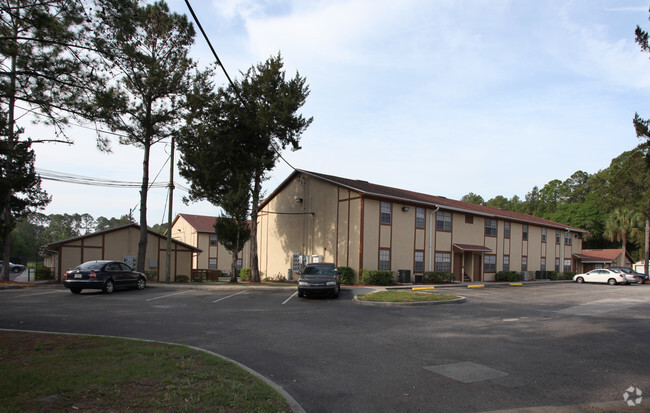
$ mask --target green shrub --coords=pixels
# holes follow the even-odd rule
[[[34,276],[36,280],[48,280],[53,279],[54,275],[52,269],[48,267],[41,263],[36,263],[34,266]]]
[[[249,281],[251,280],[252,272],[251,268],[246,267],[241,269],[240,272],[239,276],[242,281]]]
[[[551,280],[558,280],[559,274],[558,276],[558,272],[554,271],[549,271],[548,273],[550,281]]]
[[[189,280],[189,276],[185,275],[176,275],[175,278],[175,282],[183,283],[184,282],[188,282]]]
[[[340,273],[340,280],[341,284],[353,284],[355,279],[355,271],[350,267],[340,266],[342,267],[338,267],[338,269]]]
[[[157,277],[157,271],[153,270],[147,270],[149,271],[144,271],[146,279],[149,281],[155,281]]]
[[[568,271],[570,272],[564,272],[559,275],[559,279],[564,280],[572,280],[573,278],[577,273],[572,271]]]
[[[453,282],[455,278],[453,274],[449,272],[441,271],[435,271],[431,272],[425,272],[423,275],[423,283],[444,283]]]
[[[392,285],[394,281],[394,272],[389,270],[375,271],[362,270],[361,280],[362,284],[371,285]]]
[[[521,278],[519,273],[515,271],[500,271],[496,273],[496,281],[498,281],[517,282],[521,280]]]

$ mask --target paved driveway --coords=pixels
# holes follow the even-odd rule
[[[0,291],[0,328],[99,334],[158,340],[198,346],[239,361],[279,384],[309,412],[363,412],[398,411],[473,412],[503,409],[613,401],[624,407],[623,394],[632,385],[648,396],[639,409],[650,410],[650,285],[615,286],[542,283],[533,286],[473,289],[445,289],[469,298],[465,304],[390,308],[355,305],[352,290],[343,288],[340,299],[297,299],[293,289],[239,290],[193,290],[154,286],[141,291],[120,291],[108,296],[94,291],[75,296],[60,286]]]

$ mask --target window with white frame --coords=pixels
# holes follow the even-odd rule
[[[559,230],[556,230],[556,236],[555,234],[556,241],[555,239],[556,244],[560,244],[561,238],[561,234]]]
[[[215,258],[209,258],[209,270],[216,270],[217,268],[217,259]]]
[[[415,251],[414,256],[414,272],[420,272],[424,271],[424,251]]]
[[[434,271],[440,271],[451,272],[451,252],[435,252],[435,258]]]
[[[524,240],[528,240],[528,225],[526,224],[525,223],[522,227],[522,239]]]
[[[510,238],[511,234],[511,223],[509,222],[504,222],[504,237],[506,238]]]
[[[546,243],[547,241],[547,230],[546,228],[542,228],[542,243]]]
[[[509,271],[509,256],[507,255],[506,254],[503,258],[503,271]]]
[[[209,237],[209,245],[214,246],[215,244],[216,246],[218,241],[217,238],[217,234],[210,234]]]
[[[564,237],[564,241],[565,245],[572,245],[572,239],[571,232],[567,231],[566,230]]]
[[[383,224],[391,224],[391,222],[392,204],[388,202],[381,202],[380,207],[380,223]]]
[[[485,221],[485,236],[497,236],[497,220],[493,219],[486,218]]]
[[[558,272],[560,271],[560,260],[559,258],[555,258],[555,271]]]
[[[496,272],[496,255],[486,254],[484,257],[484,272],[489,273]]]
[[[563,272],[569,272],[572,270],[571,265],[571,259],[565,259],[564,261]]]
[[[380,249],[379,254],[379,270],[390,270],[391,268],[390,255],[390,250],[388,249]]]
[[[522,257],[522,260],[521,271],[527,271],[527,257]]]
[[[438,211],[436,214],[436,230],[451,231],[452,229],[452,213],[445,211]]]
[[[426,219],[425,213],[425,209],[423,208],[416,208],[416,227],[419,228],[424,228]]]
[[[546,258],[544,257],[541,258],[540,269],[542,271],[546,271]]]

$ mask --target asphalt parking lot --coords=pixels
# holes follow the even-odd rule
[[[340,299],[296,297],[294,289],[181,289],[152,285],[142,291],[119,291],[109,296],[91,290],[76,296],[61,286],[0,290],[0,328],[9,329],[108,335],[166,341],[204,348],[238,361],[277,383],[309,412],[366,412],[391,411],[477,412],[543,406],[561,406],[608,402],[619,407],[607,411],[626,411],[624,395],[630,387],[638,388],[648,397],[629,411],[650,411],[650,322],[650,285],[615,286],[567,283],[534,283],[530,285],[496,288],[451,288],[434,290],[468,297],[464,304],[428,306],[370,307],[353,303],[354,289],[342,288]]]

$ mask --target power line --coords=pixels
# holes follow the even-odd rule
[[[242,103],[249,111],[251,110],[249,106],[247,101],[240,96],[239,90],[230,77],[226,69],[221,60],[218,56],[211,42],[203,28],[190,3],[189,0],[184,0],[193,18],[200,30],[212,53],[216,60],[216,62],[221,68],[227,79],[229,83],[232,87],[236,94],[238,98]],[[297,169],[284,158],[280,152],[272,142],[271,146],[280,159],[286,163],[292,170],[297,171]]]
[[[60,172],[41,168],[36,168],[36,171],[43,180],[47,180],[71,184],[76,184],[101,187],[126,188],[140,188],[142,184],[141,182],[131,181],[123,181],[77,175],[69,173]],[[167,188],[169,184],[168,182],[152,182],[149,187],[158,189],[163,188]],[[181,184],[175,182],[174,185],[184,192],[189,192],[189,188]]]

